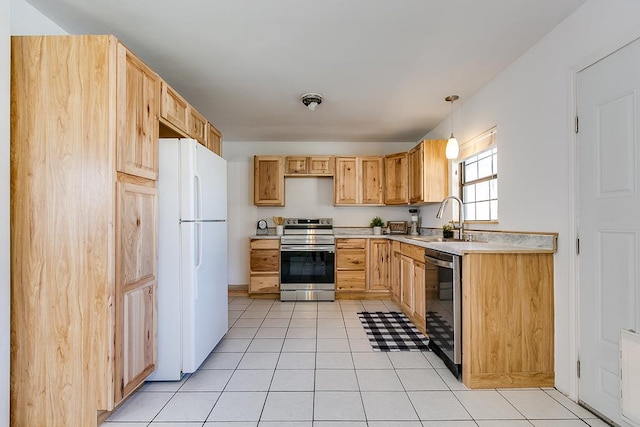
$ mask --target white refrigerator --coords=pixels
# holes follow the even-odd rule
[[[156,371],[147,379],[155,381],[180,380],[183,374],[195,372],[205,359],[226,333],[228,328],[227,205],[227,174],[226,161],[192,139],[161,139],[159,144],[158,225],[157,364]]]

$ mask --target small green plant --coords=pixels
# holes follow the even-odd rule
[[[447,223],[442,226],[443,238],[452,238],[454,234],[454,229],[452,223]]]
[[[370,227],[381,227],[384,225],[384,221],[378,216],[377,216],[373,218],[370,223]]]

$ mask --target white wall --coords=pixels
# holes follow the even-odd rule
[[[640,36],[640,3],[636,0],[588,0],[584,5],[470,99],[462,99],[454,112],[454,131],[459,140],[464,141],[496,125],[499,154],[499,224],[488,228],[511,230],[559,232],[558,252],[555,257],[555,325],[556,387],[576,398],[575,364],[576,360],[576,289],[574,243],[575,235],[574,206],[575,196],[573,180],[574,142],[573,126],[574,104],[573,79],[575,72],[634,39]],[[448,136],[450,124],[448,117],[433,131],[428,134],[428,138],[440,138]]]
[[[248,257],[249,253],[248,238],[255,233],[256,221],[261,218],[268,219],[269,225],[274,226],[271,218],[275,216],[292,217],[333,217],[335,227],[368,227],[371,218],[378,215],[385,220],[409,220],[408,207],[333,207],[333,178],[285,178],[285,207],[257,207],[253,205],[253,155],[317,154],[373,155],[407,151],[416,143],[303,143],[281,142],[224,142],[223,154],[228,163],[229,284],[247,284],[249,280],[248,269],[249,262]]]
[[[9,190],[9,134],[10,100],[10,9],[9,0],[0,0],[0,425],[9,425],[9,379],[10,357],[10,281],[9,218],[10,205]]]
[[[64,30],[61,27],[24,0],[11,0],[11,35],[63,35],[68,33]]]

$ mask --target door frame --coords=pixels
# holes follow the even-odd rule
[[[578,102],[578,90],[577,85],[579,73],[630,44],[640,39],[640,31],[634,30],[610,41],[575,65],[570,71],[570,112],[571,140],[570,171],[569,230],[567,241],[574,245],[579,236],[578,230],[579,222],[579,186],[578,153],[578,135],[575,131]],[[569,353],[570,369],[574,372],[570,377],[568,394],[571,399],[579,401],[579,393],[577,365],[580,348],[580,282],[579,271],[580,265],[576,250],[571,250],[568,262],[569,294]]]

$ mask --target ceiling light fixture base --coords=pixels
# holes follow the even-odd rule
[[[301,95],[300,100],[309,110],[314,111],[317,106],[323,102],[323,96],[318,93],[310,93],[312,92]]]

